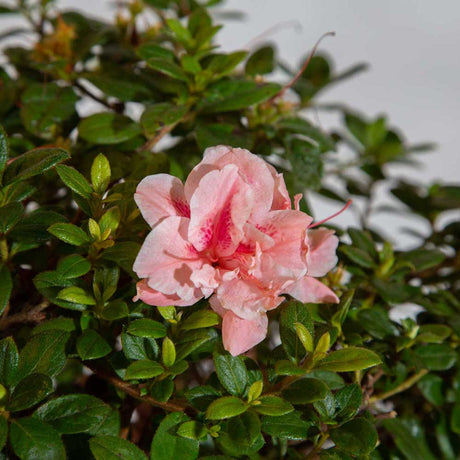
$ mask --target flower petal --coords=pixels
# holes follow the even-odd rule
[[[188,237],[190,241],[198,251],[209,251],[214,258],[227,256],[233,253],[244,236],[243,229],[252,209],[252,192],[250,188],[240,177],[236,166],[228,165],[221,170],[211,171],[201,180],[190,201],[191,217]]]
[[[321,228],[314,230],[308,230],[305,240],[308,248],[307,257],[308,276],[319,277],[323,276],[333,268],[337,263],[336,250],[339,242],[337,236],[334,235],[334,231],[325,228]]]
[[[239,317],[231,311],[227,311],[223,317],[222,332],[224,348],[234,356],[236,356],[247,351],[262,341],[266,337],[267,333],[268,319],[266,314],[258,315],[255,319],[251,320],[244,319]]]
[[[133,269],[140,278],[147,278],[149,287],[168,295],[177,294],[181,299],[186,300],[197,297],[197,290],[190,278],[192,273],[200,268],[207,261],[199,256],[194,248],[187,240],[187,235],[189,224],[189,218],[173,216],[164,219],[153,229],[147,237],[135,261]]]
[[[178,306],[188,306],[193,304],[197,302],[200,298],[191,298],[185,301],[176,295],[166,295],[158,291],[153,289],[148,286],[147,280],[144,279],[138,282],[136,286],[137,290],[137,295],[133,299],[133,301],[141,300],[149,305],[160,306],[160,307],[173,305]]]
[[[190,217],[190,210],[184,194],[184,187],[181,181],[176,177],[166,174],[158,174],[145,177],[138,185],[134,198],[144,218],[152,228],[160,221],[166,217],[177,215],[178,216]]]
[[[338,303],[339,300],[334,292],[325,285],[313,277],[305,276],[287,287],[282,291],[288,294],[300,301],[304,303]]]

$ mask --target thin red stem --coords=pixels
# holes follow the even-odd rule
[[[351,205],[352,201],[351,198],[342,209],[334,214],[320,221],[310,225],[308,228],[310,229],[318,226],[334,218],[339,215],[343,212]]]

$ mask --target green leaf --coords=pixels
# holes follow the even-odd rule
[[[174,382],[172,376],[168,376],[168,377],[158,381],[155,381],[150,390],[151,396],[158,401],[165,402],[169,400],[173,393],[174,389]]]
[[[249,407],[247,403],[236,397],[232,396],[227,396],[215,400],[210,404],[206,412],[206,418],[210,420],[220,420],[228,418],[234,417],[246,411]]]
[[[285,415],[277,416],[266,416],[262,417],[262,431],[272,436],[283,439],[298,440],[305,440],[307,437],[307,431],[313,424],[302,419],[299,412],[292,412]]]
[[[72,332],[76,330],[75,322],[72,318],[58,317],[59,318],[54,318],[43,322],[37,325],[32,331],[32,335],[38,334],[42,332],[55,329],[57,330],[61,330],[69,332]]]
[[[362,402],[362,392],[360,386],[357,384],[351,384],[353,385],[348,385],[338,391],[334,396],[335,401],[337,406],[336,409],[336,418],[340,417],[342,419],[348,419],[354,416],[357,412],[361,406]]]
[[[420,326],[418,334],[416,338],[417,342],[434,343],[442,343],[451,335],[452,331],[450,327],[440,324],[425,324]]]
[[[6,443],[8,435],[8,423],[4,416],[0,414],[0,451],[2,451]]]
[[[157,359],[159,349],[154,339],[148,338],[139,337],[130,335],[131,334],[122,333],[121,336],[122,346],[123,352],[127,358],[131,360],[150,359]]]
[[[398,262],[404,262],[409,263],[413,266],[416,271],[423,271],[436,266],[440,264],[444,261],[446,257],[444,253],[439,250],[433,250],[419,249],[405,252],[399,255],[398,256]]]
[[[15,343],[13,337],[8,337],[0,340],[0,384],[7,386],[11,385],[15,380],[15,376],[17,371],[19,359],[18,351]]]
[[[120,223],[121,215],[120,209],[118,206],[114,206],[105,212],[101,218],[99,222],[100,229],[102,234],[103,233],[110,229],[111,235],[115,232],[118,227]]]
[[[262,75],[271,73],[274,69],[275,62],[274,61],[274,50],[272,46],[263,46],[254,52],[249,58],[246,63],[245,67],[245,71],[246,75]]]
[[[341,246],[340,251],[349,259],[353,262],[362,267],[370,269],[376,268],[376,264],[370,255],[361,249],[351,246]]]
[[[127,329],[127,333],[140,337],[161,338],[166,336],[166,327],[162,324],[158,322],[151,319],[146,318],[142,318],[131,322]]]
[[[375,245],[369,232],[360,230],[355,228],[349,228],[348,233],[351,239],[354,246],[362,250],[370,255],[374,259],[378,257],[377,251],[376,250]]]
[[[13,281],[9,270],[6,265],[2,264],[0,267],[0,316],[4,311],[8,303],[12,292],[13,286]]]
[[[180,326],[182,330],[191,330],[209,327],[217,325],[219,323],[219,319],[218,315],[214,312],[209,310],[200,310],[193,313],[188,317],[184,320],[181,321]]]
[[[111,412],[111,408],[99,399],[93,396],[85,394],[72,394],[59,397],[44,404],[34,412],[34,417],[39,419],[49,424],[61,434],[70,434],[88,432],[96,429],[103,424]]]
[[[10,184],[19,181],[23,181],[46,171],[54,166],[70,157],[67,151],[57,148],[37,148],[14,158],[14,159],[6,168],[4,174],[4,184]]]
[[[75,169],[71,167],[64,165],[57,165],[56,170],[59,176],[64,183],[66,185],[74,192],[78,195],[84,198],[89,199],[91,196],[92,190],[91,186],[83,175]]]
[[[457,362],[457,355],[456,351],[450,348],[448,344],[431,344],[427,345],[421,346],[415,350],[416,354],[421,360],[424,366],[425,366],[430,370],[435,370],[440,371],[450,369]]]
[[[144,43],[137,48],[137,53],[142,59],[146,60],[150,58],[161,58],[173,61],[175,57],[174,53],[170,50],[153,43]]]
[[[109,321],[114,321],[123,318],[127,317],[129,314],[129,310],[128,306],[125,302],[120,299],[118,299],[108,303],[104,308],[102,312],[102,317]]]
[[[230,441],[239,449],[240,447],[249,448],[255,443],[260,436],[261,427],[261,423],[258,415],[252,412],[246,412],[238,416],[231,418],[228,422],[227,427],[227,431]]]
[[[137,447],[137,446],[126,440],[115,436],[97,436],[90,439],[89,442],[90,449],[96,460],[147,460],[145,453]]]
[[[294,409],[292,405],[288,402],[279,397],[275,396],[263,396],[258,399],[259,404],[253,406],[253,409],[257,412],[264,415],[275,416],[279,416],[284,415],[293,411]]]
[[[134,275],[132,269],[134,262],[138,252],[139,252],[140,246],[138,243],[132,241],[118,242],[112,247],[105,250],[102,257],[106,260],[115,262],[118,265],[128,273]]]
[[[320,380],[328,386],[330,390],[336,390],[342,388],[345,384],[343,378],[335,372],[323,370],[317,370],[319,369],[308,372],[308,377],[315,378]]]
[[[122,115],[109,112],[102,112],[90,116],[81,121],[78,127],[80,137],[87,141],[95,144],[110,145],[116,144],[127,141],[137,136],[142,133],[141,127],[129,118]]]
[[[238,80],[224,80],[214,85],[209,90],[208,96],[202,103],[202,109],[204,113],[219,113],[240,110],[265,101],[276,95],[280,91],[281,86],[274,83],[270,83],[259,86],[253,82]]]
[[[88,360],[97,359],[107,355],[112,351],[111,347],[95,330],[89,329],[83,332],[81,336],[77,340],[76,345],[77,351],[82,360]]]
[[[100,194],[104,193],[108,186],[110,182],[111,174],[111,170],[109,162],[106,156],[102,154],[98,154],[95,158],[92,164],[91,169],[91,178],[92,184],[96,192]]]
[[[310,353],[314,351],[314,343],[313,338],[310,332],[309,331],[302,323],[296,322],[294,325],[296,332],[297,336],[301,342],[306,352]]]
[[[439,406],[443,404],[445,399],[444,381],[443,378],[438,375],[432,374],[428,374],[423,377],[417,384],[418,388],[427,400],[435,406]]]
[[[372,351],[364,348],[354,347],[350,347],[338,350],[331,353],[325,358],[318,363],[317,362],[316,368],[323,370],[329,370],[337,372],[345,372],[366,369],[381,363],[380,357]]]
[[[353,299],[354,293],[354,289],[351,289],[344,294],[340,299],[340,304],[337,311],[334,314],[331,320],[332,325],[340,329],[346,318]]]
[[[188,439],[201,440],[205,440],[207,437],[207,431],[206,427],[202,424],[196,421],[189,421],[184,423],[178,428],[177,433],[180,436]]]
[[[0,183],[1,185],[1,181],[5,167],[6,167],[9,155],[9,144],[7,134],[2,125],[0,125]]]
[[[332,430],[330,434],[332,441],[341,449],[355,455],[366,455],[373,451],[378,441],[378,436],[375,427],[367,420],[363,418],[357,418],[346,423],[340,427]]]
[[[87,305],[95,305],[96,301],[92,295],[88,293],[83,289],[79,287],[75,286],[70,286],[72,287],[67,287],[63,289],[58,293],[57,298],[73,303]]]
[[[152,136],[162,127],[172,125],[178,123],[184,116],[187,112],[188,108],[184,106],[179,106],[168,103],[158,103],[147,107],[147,109],[142,114],[140,122],[144,130],[145,136]]]
[[[151,452],[150,456],[151,460],[169,460],[173,459],[190,460],[194,460],[198,458],[199,446],[199,440],[187,439],[180,436],[176,435],[177,431],[182,424],[191,420],[185,414],[178,412],[174,412],[165,417],[157,429],[151,445]]]
[[[53,392],[53,384],[51,378],[43,374],[30,374],[19,382],[14,389],[7,407],[8,411],[15,412],[27,409],[36,405],[37,404]]]
[[[209,385],[205,385],[192,388],[185,391],[185,396],[192,406],[196,408],[201,411],[205,411],[209,404],[221,396],[221,393],[213,387]]]
[[[12,202],[0,207],[0,233],[6,233],[18,223],[21,218],[23,214],[23,205],[19,202]]]
[[[90,242],[88,235],[80,228],[72,224],[68,223],[57,223],[52,225],[48,228],[48,232],[65,242],[72,245],[79,246],[86,244]]]
[[[217,145],[224,145],[237,146],[241,148],[252,149],[255,139],[254,132],[242,129],[241,127],[226,123],[198,123],[195,129],[195,134],[198,145],[201,150]]]
[[[307,372],[306,370],[298,365],[293,363],[289,360],[280,360],[275,363],[275,371],[277,375],[281,375],[300,376],[306,374]]]
[[[164,371],[163,367],[158,363],[154,361],[148,360],[139,360],[130,364],[126,370],[124,378],[125,380],[142,379],[149,379],[161,375]]]
[[[229,393],[235,396],[243,395],[248,383],[248,373],[243,361],[240,357],[235,357],[227,353],[224,354],[214,353],[214,361],[216,372],[220,382]]]
[[[221,77],[229,74],[247,55],[247,51],[238,51],[233,53],[225,54],[214,54],[206,67],[206,71],[212,75],[213,79],[217,79]]]
[[[291,403],[296,404],[307,404],[324,399],[330,390],[325,383],[317,379],[311,378],[304,378],[294,382],[282,391],[282,396]]]
[[[157,71],[174,79],[186,82],[190,80],[182,68],[173,62],[167,59],[154,57],[155,58],[149,58],[146,62],[149,67]]]
[[[459,434],[460,434],[460,403],[456,402],[453,408],[451,413],[450,426],[453,432]]]
[[[57,266],[56,272],[64,279],[71,279],[83,276],[89,272],[91,268],[91,264],[88,260],[77,254],[73,254],[66,257],[60,260]]]
[[[26,129],[33,134],[43,139],[50,140],[54,139],[59,132],[59,125],[66,120],[76,116],[76,111],[75,104],[79,100],[72,87],[67,86],[61,87],[55,82],[42,84],[34,83],[29,85],[22,95],[20,115]]]
[[[248,391],[247,394],[247,401],[250,403],[258,399],[261,394],[262,394],[263,388],[263,381],[261,380],[257,380],[250,386]]]
[[[62,215],[55,212],[39,209],[22,218],[22,219],[11,232],[11,237],[26,244],[37,244],[48,241],[50,239],[50,235],[47,229],[53,224],[60,222],[65,222],[65,219]]]
[[[166,367],[170,367],[173,366],[176,360],[176,351],[175,346],[171,339],[169,337],[165,337],[162,344],[162,357],[163,363]]]
[[[66,362],[65,349],[65,345],[69,337],[69,333],[61,330],[48,330],[32,336],[21,351],[19,358],[19,367],[16,376],[17,382],[26,376],[33,373],[38,373],[45,374],[52,377],[59,373],[63,368]]]
[[[399,332],[397,328],[389,319],[388,312],[376,308],[374,309],[370,309],[360,310],[358,313],[358,320],[361,326],[374,337],[381,340],[388,336],[390,337],[399,335]]]
[[[313,336],[313,321],[310,313],[307,307],[303,304],[296,301],[292,301],[285,306],[282,310],[280,320],[280,334],[283,347],[287,354],[297,362],[305,353],[304,348],[297,334],[295,325],[298,323],[303,325],[307,329],[311,336]]]
[[[66,458],[64,446],[58,433],[52,427],[45,423],[34,418],[21,418],[12,420],[10,428],[10,443],[15,454],[22,460],[34,460],[38,459],[55,460],[61,460]]]

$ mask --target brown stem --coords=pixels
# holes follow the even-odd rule
[[[96,95],[89,90],[83,85],[77,81],[73,83],[76,88],[77,88],[83,93],[90,97],[92,99],[108,108],[112,110],[114,110],[117,108],[104,99]]]
[[[428,373],[428,369],[423,369],[418,372],[403,382],[395,388],[391,390],[374,396],[369,399],[369,404],[373,404],[373,403],[387,399],[390,397],[400,393],[408,389],[418,382],[422,377]]]
[[[28,323],[38,323],[42,321],[45,317],[45,313],[43,311],[50,305],[48,301],[44,301],[39,304],[31,308],[31,309],[19,312],[9,316],[8,317],[9,305],[0,319],[0,331],[5,330],[13,324]]]
[[[122,380],[106,371],[101,369],[91,362],[85,362],[84,365],[98,375],[112,384],[125,393],[143,402],[170,412],[183,412],[186,410],[195,410],[190,406],[172,402],[161,402],[148,395],[142,396],[137,388]]]
[[[138,151],[151,151],[158,142],[167,134],[172,131],[176,124],[170,124],[172,125],[167,125],[161,128],[159,132],[138,149]]]

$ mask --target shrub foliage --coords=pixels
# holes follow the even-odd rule
[[[0,458],[182,459],[278,458],[365,459],[455,459],[460,449],[460,375],[457,362],[460,331],[459,264],[460,225],[445,214],[460,207],[460,186],[441,184],[416,184],[391,178],[389,164],[412,163],[429,145],[410,145],[385,117],[369,118],[339,104],[325,107],[317,102],[318,93],[364,69],[362,64],[338,72],[328,57],[318,54],[300,71],[287,67],[269,44],[251,51],[221,52],[215,45],[219,0],[135,0],[120,6],[115,22],[104,22],[77,11],[57,11],[53,1],[20,1],[0,6],[1,14],[22,14],[30,26],[1,32],[0,38],[27,45],[6,47],[0,70],[0,334]],[[193,307],[153,307],[134,301],[136,278],[131,267],[148,229],[133,200],[134,189],[145,175],[165,172],[184,178],[209,146],[222,144],[246,148],[272,162],[284,175],[291,193],[320,194],[339,208],[351,198],[359,218],[354,228],[335,228],[342,240],[338,267],[323,280],[340,296],[340,305],[303,304],[289,299],[270,314],[270,336],[250,353],[235,358],[223,350],[218,317],[203,300]],[[375,228],[375,216],[381,213],[410,215],[416,225],[399,231],[412,234],[411,250],[395,248],[399,235]],[[341,128],[327,132],[316,124],[316,111],[334,110],[342,119]],[[416,317],[393,321],[390,310],[412,303],[423,308]],[[394,197],[389,205],[375,205],[376,192],[385,187]],[[274,69],[284,72],[284,86],[269,80]]]

